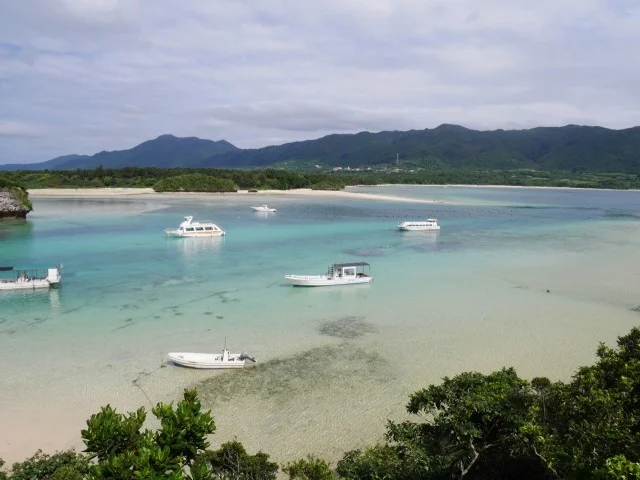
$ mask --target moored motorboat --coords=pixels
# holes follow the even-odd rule
[[[268,205],[264,204],[265,205],[256,206],[252,206],[251,209],[255,212],[265,212],[270,213],[278,211],[274,208],[268,207]]]
[[[60,273],[61,265],[52,268],[44,269],[15,269],[12,267],[0,267],[0,271],[7,272],[11,272],[11,277],[0,277],[0,290],[24,290],[53,287],[58,285],[62,279]]]
[[[344,285],[371,283],[372,277],[369,272],[370,268],[369,264],[365,262],[353,262],[349,263],[334,264],[329,266],[327,274],[321,275],[296,275],[290,274],[284,276],[293,286],[299,286],[316,287],[321,286]]]
[[[417,231],[436,230],[440,230],[440,227],[437,222],[437,219],[431,218],[424,221],[406,221],[396,225],[396,229],[403,231]]]
[[[204,237],[223,236],[226,232],[214,223],[206,221],[198,222],[194,222],[192,216],[186,216],[184,221],[179,224],[178,228],[172,229],[164,229],[166,235],[174,237]]]
[[[202,369],[222,369],[241,368],[245,366],[247,360],[255,363],[255,359],[244,353],[238,354],[234,354],[230,353],[226,346],[226,341],[222,354],[199,353],[181,352],[172,352],[167,355],[168,360],[178,365],[191,368]]]

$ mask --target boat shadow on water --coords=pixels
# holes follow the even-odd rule
[[[417,252],[427,252],[439,250],[441,244],[439,231],[400,231],[401,240],[401,244],[404,248],[408,248]]]
[[[180,252],[184,257],[192,257],[200,255],[204,253],[218,253],[221,249],[225,240],[225,236],[217,236],[215,237],[187,238],[172,238],[170,242],[172,248],[174,248]]]

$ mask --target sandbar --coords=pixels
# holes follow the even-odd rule
[[[451,204],[455,202],[432,199],[423,199],[391,195],[364,193],[345,191],[313,190],[308,188],[285,190],[260,190],[256,192],[250,192],[246,190],[238,190],[237,192],[223,193],[189,192],[157,193],[151,188],[46,188],[44,189],[29,189],[28,194],[33,197],[103,197],[137,195],[176,196],[199,195],[209,195],[213,196],[224,195],[240,195],[244,196],[261,195],[278,195],[335,198],[347,198],[357,200],[371,200],[403,202],[425,204]]]

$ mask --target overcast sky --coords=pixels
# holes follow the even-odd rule
[[[224,139],[244,149],[319,137],[331,133],[432,128],[445,122],[481,129],[514,128],[584,124],[623,128],[640,124],[640,0],[324,0],[317,2],[296,0],[0,0],[0,164],[42,161],[68,153],[92,154],[102,150],[125,149],[164,133],[217,140]]]

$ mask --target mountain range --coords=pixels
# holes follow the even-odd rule
[[[640,127],[617,130],[594,126],[543,127],[521,130],[478,131],[455,125],[444,124],[432,129],[403,131],[363,132],[355,134],[335,134],[316,139],[254,149],[241,149],[224,140],[214,141],[194,137],[180,138],[170,135],[163,135],[126,150],[101,152],[94,155],[67,155],[40,163],[0,165],[0,170],[45,170],[92,169],[101,165],[105,168],[122,168],[126,166],[168,168],[176,167],[193,168],[215,167],[220,168],[288,167],[336,166],[362,167],[400,163],[417,167],[446,168],[567,170],[593,172],[640,173]]]

